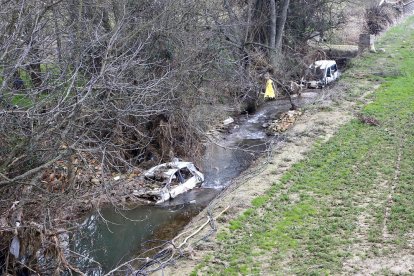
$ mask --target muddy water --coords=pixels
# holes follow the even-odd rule
[[[266,135],[263,124],[275,118],[282,112],[289,110],[290,104],[288,100],[279,100],[265,103],[255,114],[240,117],[233,123],[225,134],[218,134],[214,142],[209,143],[203,160],[201,169],[205,175],[205,181],[202,186],[178,197],[160,206],[141,206],[128,210],[118,210],[114,208],[108,208],[92,215],[83,222],[80,233],[73,235],[71,250],[81,255],[76,262],[81,269],[89,275],[101,275],[133,257],[140,256],[146,257],[145,251],[177,235],[193,217],[203,210],[214,197],[234,179],[247,169],[253,160],[259,156],[266,150],[271,138]],[[316,91],[303,93],[302,97],[294,99],[296,105],[300,107],[313,102],[317,95]]]

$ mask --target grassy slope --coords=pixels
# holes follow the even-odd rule
[[[253,208],[249,209],[239,218],[230,222],[228,229],[220,231],[217,237],[221,249],[213,256],[209,256],[197,268],[194,274],[327,274],[343,273],[346,268],[344,264],[357,256],[361,260],[390,257],[410,251],[408,239],[414,232],[414,49],[414,18],[410,18],[402,25],[392,29],[377,43],[377,48],[384,48],[385,52],[365,55],[354,61],[353,68],[347,72],[342,81],[350,82],[354,87],[347,96],[355,102],[364,92],[364,86],[384,82],[375,94],[371,95],[373,102],[362,108],[362,113],[380,120],[380,126],[370,126],[355,119],[340,129],[336,136],[326,143],[321,143],[309,154],[307,159],[297,164],[281,178],[265,196],[257,198],[252,202]],[[347,272],[354,273],[359,269],[357,264]]]

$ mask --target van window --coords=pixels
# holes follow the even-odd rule
[[[320,67],[316,67],[310,72],[318,79],[323,78],[324,74],[324,69],[323,71]]]
[[[337,70],[337,65],[335,64],[331,66],[331,68],[332,72],[336,72]]]

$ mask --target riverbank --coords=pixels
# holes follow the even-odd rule
[[[412,57],[414,50],[414,17],[387,32],[377,44],[378,53],[366,53],[353,61],[351,69],[346,72],[340,82],[328,94],[317,108],[306,110],[305,114],[286,135],[285,143],[272,151],[271,155],[258,161],[256,167],[214,201],[206,211],[194,220],[187,228],[190,232],[206,221],[207,210],[212,215],[218,215],[223,209],[229,208],[215,223],[216,233],[208,235],[211,228],[206,228],[187,241],[186,248],[190,258],[176,264],[175,268],[166,272],[170,275],[241,274],[258,274],[267,275],[277,272],[281,274],[400,273],[413,273],[414,263],[413,255],[414,211],[412,204],[414,197],[412,186],[414,135],[413,131],[414,111],[414,62]],[[198,243],[203,236],[208,238]]]

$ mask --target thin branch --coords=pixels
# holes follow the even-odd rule
[[[54,158],[50,160],[42,165],[28,171],[14,178],[8,180],[0,181],[0,187],[7,186],[25,179],[29,177],[43,169],[48,167],[54,163],[62,158],[67,152],[66,150]]]

